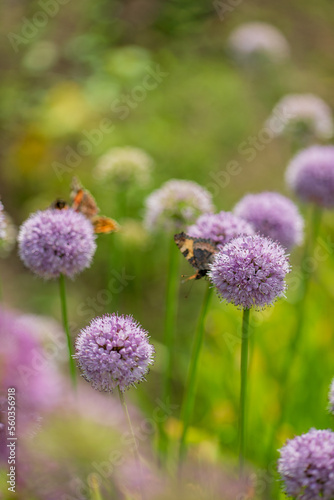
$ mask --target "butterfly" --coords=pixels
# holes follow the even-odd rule
[[[189,277],[188,280],[194,279],[197,280],[206,275],[209,270],[209,265],[213,262],[214,256],[218,250],[216,245],[209,239],[205,239],[192,237],[182,232],[174,235],[174,241],[184,256],[188,261],[197,271],[194,275]]]
[[[51,208],[62,210],[70,208],[81,213],[90,220],[94,228],[95,233],[99,234],[102,233],[110,233],[118,230],[119,227],[116,221],[107,217],[99,215],[99,209],[94,198],[88,190],[84,188],[75,176],[72,181],[70,199],[71,197],[71,203],[70,205],[65,201],[61,199],[57,199],[51,206]]]

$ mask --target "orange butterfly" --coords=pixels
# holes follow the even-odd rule
[[[104,232],[105,234],[117,231],[119,228],[118,224],[114,219],[99,215],[99,209],[95,200],[91,193],[82,186],[78,179],[74,177],[72,181],[71,190],[71,205],[68,205],[66,201],[58,199],[51,205],[52,208],[61,210],[71,208],[77,212],[81,213],[90,220],[94,228],[95,233],[99,234]]]

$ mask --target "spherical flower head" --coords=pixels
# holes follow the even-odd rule
[[[279,30],[270,24],[259,22],[252,22],[243,24],[233,31],[229,38],[228,45],[237,58],[246,59],[259,55],[264,55],[274,61],[280,61],[285,59],[290,55],[290,50],[288,42]]]
[[[245,220],[252,225],[255,231],[276,241],[289,250],[296,245],[300,245],[303,240],[303,234],[304,222],[296,205],[289,199],[279,193],[271,192],[263,192],[256,194],[251,194],[247,195],[238,202],[234,209],[234,213]]]
[[[5,217],[4,208],[2,203],[0,200],[0,240],[5,238],[6,232],[6,221]]]
[[[330,389],[329,392],[329,410],[334,416],[334,378],[331,383]]]
[[[302,135],[307,134],[319,139],[328,140],[333,136],[334,130],[332,112],[329,106],[318,96],[311,94],[288,94],[279,101],[274,108],[266,124],[272,131],[276,135],[281,135],[282,133]],[[279,121],[279,126],[276,125]]]
[[[81,331],[76,342],[76,358],[84,379],[91,383],[92,387],[100,391],[111,392],[118,387],[123,392],[132,385],[145,380],[145,376],[148,372],[149,366],[153,364],[154,348],[149,342],[147,332],[130,316],[114,314],[95,318],[90,325]]]
[[[232,239],[240,235],[253,235],[254,231],[251,225],[241,218],[229,212],[222,211],[216,214],[204,214],[199,217],[194,225],[189,226],[186,233],[193,237],[198,238],[210,239],[217,245],[224,245]]]
[[[19,249],[20,256],[25,265],[36,274],[46,279],[56,278],[63,274],[72,277],[90,266],[96,247],[94,230],[92,224],[85,216],[70,209],[66,210],[47,209],[33,214],[21,226],[18,237]]]
[[[278,464],[278,470],[284,483],[284,487],[287,494],[299,500],[313,500],[317,499],[326,500],[332,500],[334,497],[334,433],[329,430],[318,430],[312,429],[307,433],[296,437],[288,441],[280,451],[281,455]]]
[[[314,203],[325,208],[330,208],[334,207],[334,146],[311,146],[298,153],[291,161],[286,170],[286,181],[289,186],[302,201]]]
[[[253,236],[241,236],[234,239],[221,248],[215,257],[208,274],[221,298],[241,308],[253,308],[260,309],[270,305],[279,297],[283,296],[286,289],[285,276],[290,270],[288,258],[283,247],[270,239],[259,235]]]
[[[113,148],[99,159],[95,169],[95,174],[98,179],[111,181],[122,184],[127,183],[135,183],[141,186],[145,186],[150,183],[152,169],[154,164],[153,159],[144,151],[138,148],[128,146],[126,147],[117,147]]]
[[[194,223],[201,214],[206,213],[213,212],[214,208],[212,201],[212,197],[209,191],[192,181],[171,179],[167,182],[159,189],[153,192],[146,200],[146,210],[144,223],[146,228],[150,231],[160,229],[167,231],[176,231],[180,230],[186,226]]]

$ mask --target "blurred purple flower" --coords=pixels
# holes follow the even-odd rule
[[[153,364],[154,348],[149,342],[147,332],[130,316],[118,315],[114,313],[110,315],[106,315],[93,319],[90,325],[81,331],[76,342],[76,358],[83,377],[91,384],[93,388],[102,391],[111,392],[118,387],[123,392],[131,386],[144,380],[151,364]]]
[[[5,238],[6,232],[6,221],[5,217],[4,208],[2,203],[0,200],[0,239],[1,239]]]
[[[281,456],[278,463],[278,470],[284,483],[284,487],[287,494],[299,500],[332,500],[334,497],[334,433],[329,430],[318,430],[312,429],[307,433],[296,437],[288,441],[286,445],[280,450]]]
[[[57,278],[61,274],[72,277],[86,268],[89,267],[96,249],[95,236],[92,224],[85,216],[70,209],[66,210],[57,210],[49,209],[44,211],[39,211],[31,215],[21,226],[18,238],[20,256],[25,265],[36,274],[46,279]]]
[[[216,214],[204,214],[199,217],[194,225],[188,227],[187,232],[190,236],[198,238],[210,239],[218,245],[223,245],[232,239],[240,235],[253,235],[254,233],[252,226],[238,216],[234,215],[230,212],[222,211]]]
[[[334,146],[312,146],[301,151],[295,156],[287,167],[286,176],[286,180],[290,188],[305,202],[311,202],[324,207],[329,208],[334,207]]]
[[[0,307],[0,336],[1,340],[0,363],[1,368],[0,375],[1,394],[7,394],[8,387],[14,387],[17,393],[18,417],[20,424],[20,429],[32,421],[35,415],[42,411],[54,408],[61,395],[62,389],[61,377],[57,369],[52,356],[43,348],[41,342],[35,334],[33,321],[26,323],[27,316],[8,311]]]
[[[234,209],[235,214],[244,219],[253,226],[254,229],[262,235],[270,238],[278,242],[283,246],[289,249],[296,245],[300,245],[303,240],[303,232],[304,222],[296,205],[289,199],[279,193],[271,192],[263,192],[256,194],[251,194],[247,195],[238,202]]]
[[[279,297],[283,296],[286,289],[285,276],[290,270],[288,258],[282,246],[263,236],[256,235],[254,236],[241,236],[230,241],[216,254],[214,261],[208,274],[221,298],[243,308],[263,308],[271,304]]]
[[[204,213],[213,212],[214,208],[211,194],[203,187],[192,181],[172,179],[165,183],[161,188],[154,191],[146,200],[146,210],[144,222],[146,229],[153,231],[159,229],[167,231],[177,231],[185,227],[186,225],[193,224],[200,215]]]

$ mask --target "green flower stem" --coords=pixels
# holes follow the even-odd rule
[[[143,481],[143,477],[139,452],[137,440],[135,436],[130,416],[128,410],[124,395],[124,394],[120,389],[118,385],[118,391],[121,404],[126,418],[131,435],[134,447],[134,453],[137,464],[140,480],[141,499],[144,499],[143,490],[142,492]]]
[[[98,477],[96,474],[90,474],[90,494],[91,500],[103,500],[102,497],[99,486],[99,482]]]
[[[68,354],[69,366],[72,383],[74,390],[76,387],[76,370],[75,363],[73,358],[73,354],[72,345],[69,328],[68,319],[67,305],[66,300],[66,294],[65,279],[63,274],[60,274],[59,279],[59,286],[61,305],[62,317],[64,329],[66,334],[68,349]]]
[[[244,466],[245,448],[246,424],[247,387],[248,365],[248,356],[249,334],[248,335],[250,309],[244,309],[243,313],[242,330],[241,360],[240,369],[241,376],[240,393],[239,427],[239,467],[240,477],[243,473]]]
[[[196,387],[196,381],[197,369],[203,340],[206,316],[208,311],[213,289],[208,282],[199,318],[197,328],[195,335],[190,363],[189,367],[188,376],[181,413],[183,424],[183,429],[180,442],[179,455],[179,462],[181,463],[185,457],[186,453],[186,439],[187,433],[194,407]]]
[[[171,238],[169,253],[169,258],[167,280],[166,303],[165,317],[164,334],[164,340],[167,353],[167,365],[163,375],[163,386],[162,391],[163,397],[163,401],[166,402],[170,400],[171,384],[173,365],[173,348],[175,332],[178,299],[179,281],[179,275],[178,271],[179,267],[179,251],[175,243],[173,238]],[[166,455],[168,440],[162,423],[159,427],[159,443],[158,443],[160,458],[162,458]]]

